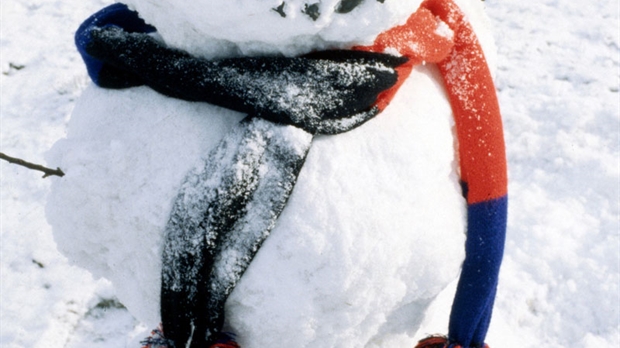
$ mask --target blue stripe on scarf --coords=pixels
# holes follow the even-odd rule
[[[468,228],[466,244],[466,255],[458,285],[451,313],[449,332],[449,338],[451,342],[458,342],[464,347],[477,347],[482,346],[489,325],[498,279],[498,275],[503,254],[507,219],[507,195],[496,199],[468,205]],[[487,277],[480,277],[484,273]]]

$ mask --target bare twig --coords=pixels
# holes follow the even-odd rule
[[[5,155],[4,153],[0,153],[0,159],[6,160],[10,163],[16,164],[30,169],[44,172],[43,178],[54,175],[60,177],[64,176],[64,172],[59,168],[53,169],[47,168],[43,166],[27,162],[23,160]]]

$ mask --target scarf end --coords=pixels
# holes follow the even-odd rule
[[[151,331],[151,335],[142,341],[140,343],[142,348],[174,348],[174,344],[169,340],[164,337],[162,323],[157,328]]]
[[[163,331],[162,323],[157,328],[152,331],[150,336],[140,342],[142,348],[175,348],[175,344],[170,340],[165,338]],[[213,344],[208,348],[242,348],[234,340],[233,334],[225,333],[221,333],[219,339]]]

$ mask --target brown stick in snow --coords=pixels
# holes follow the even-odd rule
[[[27,162],[23,160],[5,155],[4,153],[0,153],[0,159],[6,160],[10,163],[16,164],[34,170],[41,171],[45,173],[43,178],[54,175],[60,177],[64,176],[64,172],[59,168],[53,169],[47,168],[43,166]]]

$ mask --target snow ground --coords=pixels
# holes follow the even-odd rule
[[[488,13],[494,25],[498,49],[497,86],[505,120],[510,176],[510,202],[508,238],[494,318],[487,341],[494,348],[548,346],[616,347],[620,345],[619,255],[620,139],[620,70],[619,5],[617,1],[590,2],[586,6],[566,0],[543,0],[535,2],[487,0]],[[40,174],[1,161],[0,347],[121,347],[142,329],[116,300],[108,282],[93,280],[88,273],[72,266],[57,251],[43,212],[51,178],[41,179]],[[66,1],[54,0],[2,0],[0,21],[1,111],[0,152],[44,164],[44,154],[64,133],[73,102],[89,81],[72,43],[72,33],[83,19],[109,2],[101,0]],[[423,330],[442,332],[452,296],[449,289],[435,303],[434,317],[428,317]]]

